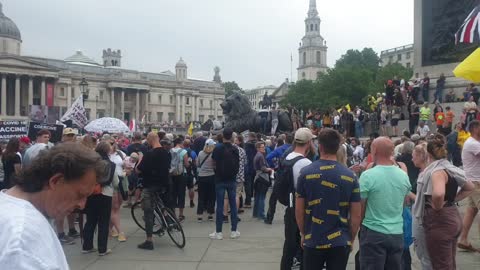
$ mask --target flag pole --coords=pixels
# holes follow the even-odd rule
[[[293,82],[293,55],[291,52],[291,64],[290,62],[291,66],[291,71],[290,78],[290,82]]]

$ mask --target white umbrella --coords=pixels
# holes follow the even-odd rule
[[[105,117],[94,120],[85,126],[85,130],[88,132],[101,133],[105,132],[112,133],[126,133],[130,132],[130,130],[126,124],[122,121],[116,118],[106,117]]]

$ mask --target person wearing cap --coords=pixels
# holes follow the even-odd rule
[[[301,244],[303,248],[303,269],[308,270],[321,268],[326,264],[329,269],[346,269],[348,258],[359,228],[361,219],[361,210],[359,184],[355,175],[352,171],[338,162],[336,155],[341,143],[341,135],[333,129],[324,129],[318,135],[320,159],[302,169],[296,187],[295,217],[301,234]],[[313,138],[305,132],[305,139]]]
[[[215,204],[216,195],[215,194],[215,164],[212,158],[212,153],[215,148],[216,143],[213,139],[208,139],[205,143],[203,150],[199,154],[196,160],[196,164],[198,169],[198,193],[197,216],[197,221],[202,223],[203,219],[203,215],[205,211],[207,212],[209,221],[213,221],[213,215],[215,212],[214,208]]]
[[[20,146],[19,147],[19,151],[22,157],[23,158],[27,149],[31,146],[31,143],[30,138],[26,137],[28,136],[24,136],[19,139]]]
[[[287,164],[291,166],[293,187],[295,187],[299,177],[301,169],[311,164],[312,163],[307,157],[309,153],[313,148],[313,140],[315,137],[308,128],[300,128],[295,133],[293,140],[293,151],[288,154],[285,158],[285,161],[281,164],[287,167]],[[281,270],[291,269],[294,263],[294,259],[301,249],[299,245],[300,236],[300,232],[296,223],[295,216],[295,209],[293,195],[292,193],[292,201],[285,210],[284,218],[285,228],[284,226],[285,238],[283,249],[283,253],[281,261]],[[296,262],[301,262],[301,258],[296,258]],[[292,137],[289,141],[292,142]]]
[[[65,128],[63,131],[62,140],[63,144],[65,142],[75,142],[76,138],[75,138],[78,133],[77,131],[72,128]]]

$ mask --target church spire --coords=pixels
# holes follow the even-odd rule
[[[310,0],[308,15],[308,17],[312,18],[313,17],[317,17],[318,15],[318,13],[316,5],[316,0]]]

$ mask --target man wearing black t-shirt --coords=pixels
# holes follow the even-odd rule
[[[137,173],[141,173],[143,177],[143,206],[145,221],[145,229],[147,238],[145,242],[139,245],[138,248],[142,249],[153,250],[153,244],[152,240],[154,215],[154,201],[153,199],[156,195],[158,193],[165,204],[168,205],[169,172],[171,161],[171,157],[170,152],[163,148],[160,143],[158,135],[154,132],[148,133],[147,140],[148,144],[153,148],[143,156],[141,156],[137,169]]]
[[[135,132],[132,139],[133,141],[127,148],[127,153],[125,153],[129,156],[134,152],[139,154],[141,153],[145,155],[147,151],[147,147],[143,144],[142,143],[142,134],[138,132]]]

